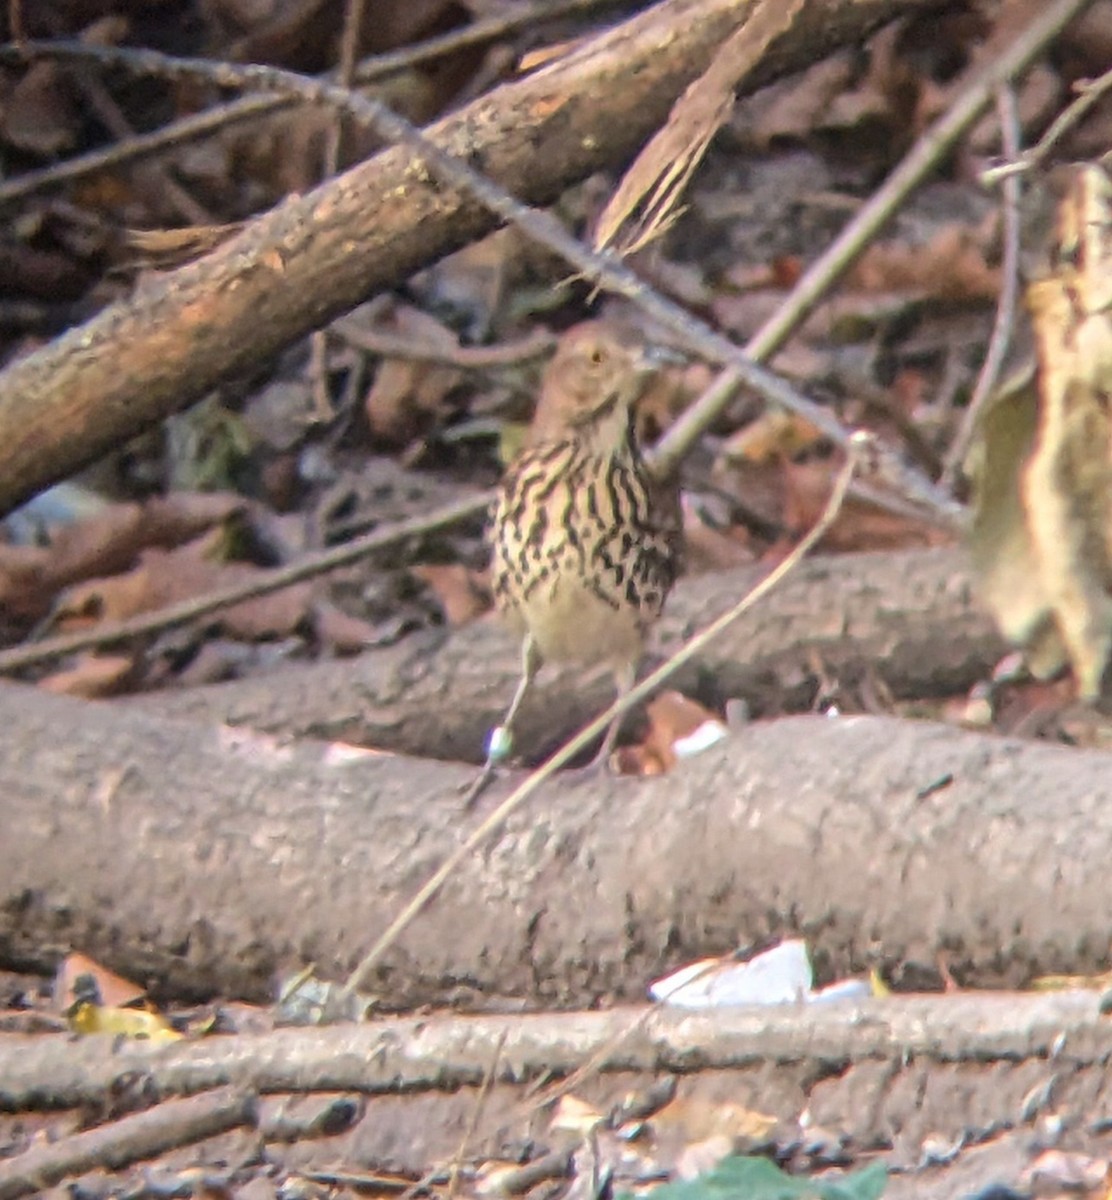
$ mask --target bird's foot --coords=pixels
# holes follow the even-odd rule
[[[463,794],[463,807],[465,811],[470,810],[476,803],[480,797],[497,777],[500,769],[498,765],[493,763],[488,759],[487,763],[481,768],[478,774],[472,782],[464,788],[460,789]]]

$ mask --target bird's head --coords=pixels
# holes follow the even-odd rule
[[[642,354],[621,338],[613,328],[599,320],[576,325],[565,333],[555,354],[545,370],[531,434],[533,443],[568,435],[586,440],[598,453],[618,449],[630,436],[631,408],[641,393],[651,370]]]

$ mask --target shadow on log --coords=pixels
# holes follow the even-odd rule
[[[755,715],[810,708],[821,682],[832,679],[853,693],[867,677],[893,696],[923,698],[956,694],[989,675],[1006,648],[988,617],[976,604],[964,557],[956,550],[845,555],[807,560],[764,602],[745,614],[675,678],[677,687],[712,704],[743,698]],[[257,679],[117,701],[117,707],[247,726],[285,735],[336,739],[412,755],[476,762],[490,727],[502,717],[520,675],[520,645],[493,619],[452,631],[439,631],[345,661],[303,666]],[[606,669],[584,676],[578,668],[547,667],[521,713],[517,743],[530,758],[540,757],[611,702],[614,686]],[[738,601],[767,571],[763,567],[688,577],[677,586],[653,637],[657,661]]]

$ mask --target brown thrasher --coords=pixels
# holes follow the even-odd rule
[[[545,372],[526,446],[506,471],[494,509],[490,538],[493,547],[492,580],[496,605],[522,637],[522,678],[501,727],[492,734],[488,764],[504,756],[512,741],[512,724],[529,686],[545,660],[609,665],[620,699],[632,688],[647,630],[659,615],[678,570],[680,527],[675,496],[652,481],[637,445],[632,408],[648,375],[644,360],[601,322],[586,322],[567,331]],[[608,760],[621,718],[612,721],[595,762]]]

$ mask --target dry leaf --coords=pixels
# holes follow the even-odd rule
[[[46,691],[86,699],[102,698],[119,693],[127,684],[135,663],[131,656],[123,655],[87,654],[81,656],[71,668],[57,671],[39,681],[38,686]]]
[[[435,594],[448,624],[454,626],[465,624],[479,616],[490,607],[489,593],[479,585],[474,573],[461,564],[424,564],[412,567],[412,574],[427,584]]]
[[[677,1098],[654,1117],[654,1127],[661,1130],[666,1128],[682,1130],[682,1136],[693,1141],[724,1135],[731,1139],[731,1144],[737,1139],[762,1140],[778,1124],[775,1117],[734,1102],[713,1101],[696,1098]]]
[[[744,525],[718,527],[709,523],[700,507],[684,496],[682,500],[685,574],[694,575],[714,570],[725,570],[752,563],[756,556],[750,544],[750,532]]]
[[[102,1033],[119,1037],[156,1042],[167,1042],[181,1040],[182,1035],[172,1028],[163,1016],[149,1010],[117,1007],[91,1003],[82,1003],[75,1008],[69,1018],[70,1027],[75,1033],[84,1035]]]
[[[225,540],[224,531],[218,527],[200,538],[171,550],[152,548],[143,553],[134,569],[105,578],[90,580],[67,589],[57,602],[58,627],[63,630],[83,628],[105,621],[119,621],[231,586],[247,583],[259,575],[261,569],[247,563],[222,561]],[[315,587],[313,581],[304,581],[231,605],[206,618],[209,623],[247,641],[287,636],[308,618]]]
[[[137,984],[114,973],[86,955],[76,951],[68,954],[59,965],[55,974],[52,996],[54,1008],[61,1013],[67,1011],[78,999],[74,989],[75,982],[83,976],[91,978],[95,984],[101,1002],[115,1006],[126,1006],[144,998],[147,992]]]
[[[132,570],[115,575],[83,582],[67,589],[59,599],[56,609],[56,629],[66,632],[95,625],[103,621],[115,622],[161,607],[176,597],[175,574],[167,570],[166,551],[146,551],[138,565]]]
[[[572,1132],[584,1136],[589,1134],[606,1120],[606,1114],[574,1095],[565,1095],[559,1099],[554,1109],[549,1127],[550,1131]]]
[[[33,62],[6,98],[0,123],[4,140],[19,149],[43,158],[53,158],[72,149],[76,143],[82,119],[69,99],[62,78],[63,67],[53,62]]]
[[[641,745],[621,746],[615,753],[620,774],[659,775],[671,769],[678,759],[697,752],[725,735],[726,727],[717,715],[696,702],[673,690],[663,692],[647,705],[646,712],[649,719],[649,731]]]
[[[854,51],[848,49],[827,55],[803,72],[776,81],[746,99],[738,112],[734,127],[742,130],[746,143],[767,152],[775,141],[803,142],[814,134],[815,129],[824,125],[834,103],[853,82],[856,68]]]
[[[704,363],[692,363],[683,367],[665,366],[655,371],[646,383],[636,405],[637,432],[642,445],[653,445],[700,393],[710,384],[712,376],[710,369]]]
[[[1037,348],[1037,416],[1022,397],[992,408],[984,423],[982,457],[972,549],[986,599],[1006,635],[1026,645],[1031,669],[1042,676],[1053,673],[1066,659],[1072,664],[1083,699],[1099,695],[1112,643],[1112,438],[1108,408],[1112,378],[1112,180],[1094,165],[1076,167],[1059,210],[1052,257],[1056,269],[1027,289]]]
[[[1064,664],[1064,650],[1057,636],[1027,521],[1021,490],[1022,469],[1033,449],[1038,418],[1038,396],[1033,382],[999,394],[982,414],[978,441],[967,469],[977,482],[973,517],[968,544],[981,598],[991,610],[1003,635],[1015,645],[1044,647],[1031,666],[1039,675],[1050,676]]]
[[[285,637],[291,635],[310,618],[316,583],[311,580],[305,580],[230,606],[208,619],[231,635],[242,640],[257,641]],[[229,564],[225,569],[221,587],[259,574],[259,569],[245,564]]]
[[[349,614],[329,603],[321,602],[316,605],[314,611],[314,630],[319,640],[340,655],[357,653],[377,643],[380,639],[379,631],[369,622]]]
[[[891,512],[851,496],[844,504],[833,526],[822,541],[828,549],[840,551],[891,549],[942,544],[948,536],[929,522]],[[834,461],[816,459],[801,463],[784,461],[781,468],[786,483],[783,522],[788,529],[802,531],[811,527],[818,520],[830,497],[836,472]]]
[[[848,278],[847,285],[851,288],[871,293],[911,292],[949,301],[987,300],[995,301],[1000,289],[1000,271],[986,263],[984,250],[975,235],[961,225],[955,224],[942,229],[925,244],[891,241],[873,244],[862,256]]]
[[[108,505],[94,517],[68,525],[51,527],[49,546],[13,546],[0,544],[0,607],[10,616],[26,619],[39,618],[49,609],[59,589],[82,579],[113,574],[133,566],[145,547],[177,545],[222,522],[244,506],[237,496],[178,492],[169,498],[154,499],[143,504],[125,503]]]
[[[1112,382],[1112,183],[1098,167],[1080,167],[1060,208],[1057,241],[1060,269],[1048,279],[1032,284],[1028,292],[1038,351],[1039,421],[1035,447],[1022,482],[1024,502],[1045,590],[1084,698],[1097,696],[1112,643],[1112,447],[1108,405]]]
[[[373,383],[366,396],[364,404],[369,427],[375,436],[391,443],[402,443],[421,433],[433,419],[444,414],[446,398],[466,377],[459,368],[420,361],[385,357],[380,364]],[[455,336],[432,317],[413,308],[402,306],[395,312],[391,328],[417,344],[423,343],[447,350],[459,348]]]
[[[727,439],[720,453],[728,461],[744,460],[755,463],[764,463],[782,458],[791,458],[816,446],[823,436],[817,428],[804,418],[781,409],[769,409]]]

